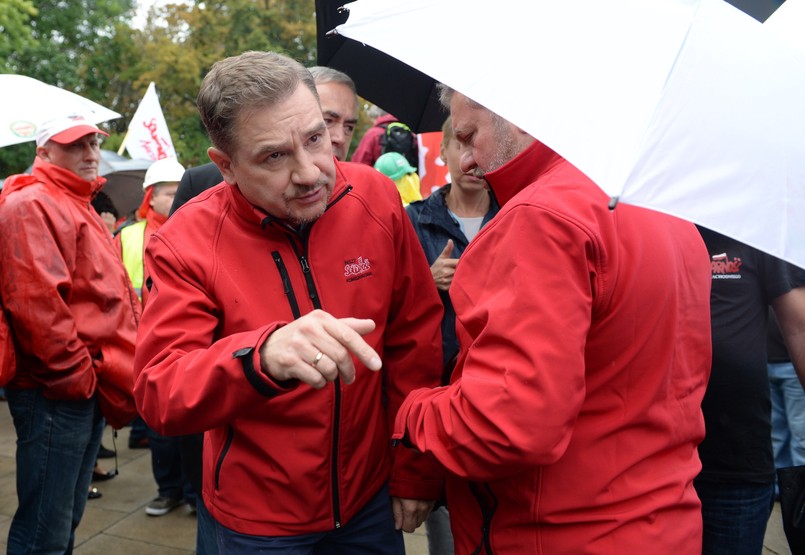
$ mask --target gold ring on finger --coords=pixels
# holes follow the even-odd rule
[[[317,365],[321,360],[324,354],[320,351],[318,351],[311,364],[314,368],[318,366]]]

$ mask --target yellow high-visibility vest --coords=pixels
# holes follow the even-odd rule
[[[122,250],[122,259],[138,298],[142,301],[142,291],[144,275],[143,259],[144,245],[144,235],[147,222],[144,220],[125,227],[119,231]]]

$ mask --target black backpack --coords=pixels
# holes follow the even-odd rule
[[[406,124],[399,122],[392,122],[380,125],[386,130],[381,137],[381,153],[396,152],[402,154],[407,160],[410,165],[415,168],[419,167],[417,140],[416,136]]]

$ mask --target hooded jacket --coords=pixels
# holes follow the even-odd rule
[[[295,535],[332,530],[346,523],[388,482],[393,497],[437,500],[443,480],[432,462],[414,453],[402,453],[391,463],[390,428],[396,411],[406,394],[414,388],[438,386],[441,369],[440,304],[426,261],[392,182],[371,168],[358,164],[336,162],[337,178],[326,212],[300,232],[250,204],[235,185],[219,184],[185,204],[152,237],[145,255],[153,284],[144,313],[137,344],[135,393],[142,416],[161,435],[205,432],[203,501],[217,522],[233,530],[250,535]],[[319,391],[293,380],[278,384],[260,370],[259,348],[275,329],[319,307],[336,317],[372,318],[377,328],[363,338],[380,354],[384,369],[373,373],[356,361],[356,380],[348,386],[336,380]]]
[[[485,176],[501,204],[501,212],[474,238],[459,262],[450,293],[457,315],[457,331],[462,348],[450,387],[412,392],[397,415],[394,438],[407,440],[419,451],[434,455],[449,471],[447,492],[457,553],[573,555],[643,553],[676,555],[701,552],[702,533],[700,504],[692,484],[701,467],[696,448],[704,434],[701,406],[710,368],[709,267],[707,252],[693,224],[623,203],[610,211],[607,196],[577,169],[537,141],[507,164]]]
[[[101,409],[115,427],[121,427],[135,416],[132,393],[132,367],[139,306],[119,256],[115,251],[108,231],[89,202],[105,181],[102,177],[91,183],[70,171],[37,158],[33,167],[33,175],[14,175],[5,181],[0,202],[0,256],[3,270],[0,274],[0,293],[16,345],[17,370],[9,388],[41,388],[44,396],[52,400],[77,400],[90,398],[98,390]]]

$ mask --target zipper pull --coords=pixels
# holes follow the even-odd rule
[[[307,259],[304,255],[300,257],[300,262],[302,269],[305,274],[309,274],[310,272],[310,267],[308,263]]]

